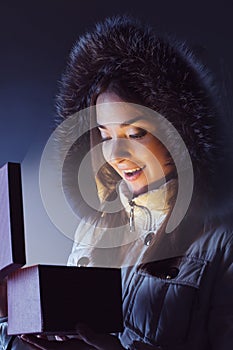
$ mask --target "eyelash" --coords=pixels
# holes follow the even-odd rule
[[[101,141],[103,142],[106,141],[111,140],[111,137],[101,137]]]
[[[147,133],[147,131],[143,129],[142,129],[137,133],[129,135],[129,138],[132,139],[140,139],[144,137]],[[103,142],[106,141],[111,140],[111,137],[101,137],[101,141]]]
[[[129,136],[130,138],[135,139],[139,139],[143,137],[147,134],[147,131],[143,129],[141,129],[138,133],[130,135]]]

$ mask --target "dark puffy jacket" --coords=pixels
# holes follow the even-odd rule
[[[122,273],[123,279],[123,304],[125,327],[124,331],[120,336],[121,342],[126,348],[133,349],[137,343],[146,344],[166,350],[231,350],[233,345],[233,237],[232,230],[220,225],[217,229],[210,229],[203,233],[188,250],[185,255],[151,263],[147,271],[135,267],[129,274],[129,269],[123,269]]]
[[[231,157],[227,151],[227,139],[224,128],[223,118],[217,106],[217,95],[208,73],[184,44],[155,34],[154,31],[127,17],[115,17],[98,24],[94,30],[82,36],[72,50],[67,68],[63,76],[61,88],[58,98],[58,113],[62,119],[89,106],[100,86],[107,85],[113,79],[121,79],[133,92],[139,98],[135,102],[152,109],[167,118],[177,130],[188,148],[191,157],[194,173],[194,194],[188,213],[172,236],[163,235],[148,248],[149,264],[122,269],[123,285],[123,302],[125,329],[120,338],[124,347],[132,349],[137,348],[137,343],[144,344],[171,350],[181,349],[230,350],[233,345],[233,275],[232,226],[229,222],[232,210],[232,192],[231,169],[226,167],[231,163]],[[79,213],[86,204],[78,205],[80,196],[77,190],[77,160],[80,156],[80,149],[84,153],[90,151],[89,134],[85,142],[77,140],[77,148],[73,147],[64,167],[64,187],[70,202]],[[173,149],[179,154],[175,138],[170,134],[167,139]],[[108,188],[107,177],[104,186]]]

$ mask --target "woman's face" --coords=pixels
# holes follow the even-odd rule
[[[97,115],[97,123],[103,142],[103,154],[105,159],[126,182],[133,193],[137,195],[146,191],[150,185],[166,176],[173,171],[173,166],[168,163],[168,153],[166,149],[158,139],[153,134],[156,128],[153,122],[143,116],[141,111],[135,105],[125,102],[117,95],[113,93],[107,92],[99,95],[97,99],[96,111]]]

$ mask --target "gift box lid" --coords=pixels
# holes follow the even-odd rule
[[[24,226],[23,203],[22,192],[21,169],[20,164],[16,163],[9,163],[0,168],[0,280],[7,276],[12,272],[26,264],[25,247]]]

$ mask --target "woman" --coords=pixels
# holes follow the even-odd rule
[[[58,111],[60,116],[65,119],[77,112],[92,106],[84,115],[89,118],[89,130],[73,144],[64,163],[64,189],[70,204],[82,219],[75,236],[75,241],[68,265],[107,266],[122,267],[124,331],[117,336],[96,334],[82,325],[77,330],[83,342],[66,340],[55,343],[29,337],[23,339],[37,348],[90,349],[197,349],[226,350],[232,348],[233,334],[233,255],[232,242],[230,169],[225,162],[227,140],[215,101],[215,95],[207,73],[184,46],[156,36],[152,31],[129,17],[115,17],[97,25],[94,31],[83,36],[73,48],[68,66],[63,78],[58,101]],[[84,167],[86,176],[93,170],[88,183],[97,191],[97,196],[93,198],[93,189],[87,199],[83,199],[81,182],[77,183],[77,175],[83,167],[82,161],[89,153]],[[82,128],[81,118],[78,126]]]

